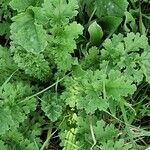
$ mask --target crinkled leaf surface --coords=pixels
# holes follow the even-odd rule
[[[116,35],[114,35],[112,39],[108,39],[103,43],[104,49],[102,49],[101,54],[102,59],[107,61],[108,59],[112,61],[109,62],[109,66],[121,71],[122,73],[128,77],[128,79],[139,83],[139,82],[143,80],[143,75],[147,76],[144,68],[150,68],[147,66],[149,63],[148,41],[147,37],[138,33],[135,34],[131,32],[132,33],[128,33],[124,38],[122,34]],[[142,63],[145,62],[147,63]]]
[[[61,100],[57,95],[58,94],[53,93],[53,94],[46,93],[41,99],[42,100],[41,103],[42,109],[45,113],[48,118],[52,121],[54,122],[55,121],[61,116],[63,108],[63,104],[64,104]]]
[[[20,102],[22,101],[28,96],[32,94],[32,88],[27,84],[20,82],[13,83],[15,84],[8,83],[3,86],[3,88],[0,88],[0,106],[1,110],[0,117],[0,121],[2,125],[0,127],[0,134],[2,134],[13,127],[18,127],[19,123],[23,122],[27,117],[27,116],[31,111],[35,110],[36,106],[36,102],[35,98],[33,98],[29,101]]]
[[[19,68],[25,71],[25,73],[31,76],[41,80],[45,80],[46,78],[51,76],[51,72],[48,61],[45,60],[44,55],[40,53],[36,53],[28,52],[21,48],[23,47],[19,46],[16,46],[16,47],[12,45],[11,48],[11,50],[14,54],[13,58],[16,64],[17,64]]]
[[[10,5],[13,9],[18,11],[19,12],[23,11],[30,6],[34,6],[40,2],[42,0],[22,0],[24,1],[16,0],[12,0],[10,3]]]
[[[50,20],[51,24],[55,25],[56,24],[65,24],[69,22],[69,18],[70,19],[78,14],[78,11],[77,10],[79,6],[78,7],[78,3],[77,0],[68,0],[68,4],[66,0],[44,0],[43,7],[44,12],[45,10],[46,17],[47,15],[49,19],[52,19]]]
[[[5,108],[5,109],[1,107],[0,116],[0,124],[1,122],[0,130],[0,135],[2,135],[3,134],[13,126],[15,125],[15,124],[11,115],[11,110],[10,112],[9,108]]]
[[[12,150],[38,150],[37,146],[35,141],[31,140],[31,141],[23,136],[24,135],[17,130],[12,130],[14,131],[9,131],[4,135],[2,137],[3,142],[4,142],[7,147],[7,150],[11,149]]]
[[[98,70],[94,72],[89,70],[82,75],[84,76],[78,77],[74,76],[73,78],[69,78],[67,79],[65,84],[67,88],[67,89],[62,95],[62,99],[65,99],[66,103],[73,107],[76,105],[78,109],[85,109],[87,113],[94,113],[97,109],[101,110],[105,110],[108,108],[108,104],[107,101],[102,98],[102,84],[101,77],[102,75],[100,71]]]
[[[52,36],[50,36],[49,41],[49,49],[47,50],[47,54],[48,52],[51,58],[51,55],[54,55],[55,61],[59,70],[69,70],[71,68],[73,61],[71,54],[72,53],[74,52],[74,49],[76,49],[76,41],[75,41],[78,37],[83,31],[83,27],[79,24],[77,22],[73,22],[68,25],[65,26],[63,30],[63,28],[53,28],[51,31]]]
[[[12,59],[11,54],[9,50],[10,49],[5,48],[1,46],[0,47],[0,86],[4,81],[5,80],[17,69],[17,67],[16,65],[13,61],[13,57]]]

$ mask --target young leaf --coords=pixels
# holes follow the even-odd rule
[[[96,21],[95,21],[89,26],[88,31],[90,35],[90,41],[92,45],[100,45],[101,40],[103,36],[103,32],[101,27],[98,25]]]
[[[49,42],[49,49],[46,50],[49,57],[51,58],[53,56],[54,59],[55,57],[55,62],[59,71],[61,70],[66,71],[70,69],[73,63],[73,60],[71,54],[72,53],[74,52],[74,49],[76,49],[76,41],[75,41],[78,37],[83,31],[83,27],[79,24],[76,23],[78,22],[73,22],[63,27],[59,27],[59,26],[55,28],[55,26],[51,31],[51,35],[48,42]]]
[[[75,150],[80,148],[76,145],[76,141],[77,143],[75,136],[76,138],[76,135],[77,129],[71,128],[69,131],[65,130],[66,131],[62,132],[59,134],[62,142],[61,143],[60,145],[63,146],[63,150],[70,150],[74,149]]]

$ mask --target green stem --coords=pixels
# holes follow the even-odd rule
[[[93,17],[97,9],[97,7],[95,7],[88,21],[88,25],[89,24]]]
[[[47,139],[46,140],[43,144],[40,150],[44,150],[45,146],[47,149],[49,144],[49,140],[50,140],[52,136],[51,131],[52,133],[52,129],[51,127],[48,131],[47,135]]]
[[[18,69],[14,71],[7,79],[1,86],[0,88],[3,88],[10,80],[13,76],[18,70]]]
[[[125,109],[124,104],[121,103],[120,106],[122,113],[125,124],[126,130],[128,133],[130,139],[132,143],[132,144],[136,150],[136,146],[134,141],[134,137],[133,137],[131,132],[130,129],[130,125],[128,123],[128,119],[127,118]]]
[[[141,3],[139,1],[139,25],[140,33],[144,35],[146,34],[146,31],[144,30],[146,30],[144,25],[143,22],[142,14],[141,9]]]
[[[47,91],[51,88],[57,85],[58,85],[58,83],[64,80],[66,76],[70,74],[71,72],[62,78],[58,80],[56,81],[58,82],[56,82],[44,89],[39,92],[32,95],[19,102],[20,103],[24,102],[28,100],[41,94]]]
[[[96,145],[97,142],[96,139],[93,128],[92,120],[92,116],[91,115],[89,119],[90,121],[90,129],[93,142],[92,146],[91,146],[90,150],[94,150],[93,149]]]

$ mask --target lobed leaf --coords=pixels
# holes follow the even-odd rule
[[[34,19],[32,12],[28,11],[27,12],[21,13],[14,17],[13,18],[12,20],[14,21],[11,26],[11,38],[13,41],[13,43],[18,45],[25,49],[26,51],[34,53],[39,53],[45,50],[45,49],[47,45],[47,37],[46,32],[43,28],[42,25],[37,24]]]

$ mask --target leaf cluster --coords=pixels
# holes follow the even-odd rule
[[[0,74],[0,149],[5,150],[45,150],[52,149],[75,150],[144,150],[148,147],[150,134],[148,125],[143,120],[150,117],[150,106],[149,102],[150,98],[149,90],[150,78],[150,62],[149,29],[148,25],[149,17],[149,13],[145,5],[149,5],[148,1],[126,0],[26,0],[22,1],[18,0],[1,0],[0,3]]]

